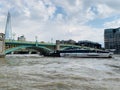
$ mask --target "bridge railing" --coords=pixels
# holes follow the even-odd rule
[[[36,42],[32,41],[24,41],[12,40],[5,40],[6,43],[18,43],[31,44],[36,44]],[[51,43],[43,42],[37,42],[37,44],[50,45],[55,45],[55,43]]]

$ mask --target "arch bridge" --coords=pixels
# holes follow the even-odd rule
[[[5,54],[7,54],[23,51],[27,51],[32,52],[30,51],[35,51],[43,55],[46,55],[50,53],[51,52],[55,51],[56,49],[56,44],[52,43],[43,43],[33,42],[23,41],[25,42],[21,41],[5,41]],[[74,45],[63,44],[59,44],[61,50],[62,50],[66,48],[73,47],[82,48],[80,46]]]

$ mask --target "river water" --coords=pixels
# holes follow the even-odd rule
[[[14,56],[6,56],[6,58],[4,59],[0,59],[0,90],[120,90],[120,56],[115,56],[112,58],[107,59],[107,58],[61,58],[44,57],[30,56],[19,56],[12,55]]]

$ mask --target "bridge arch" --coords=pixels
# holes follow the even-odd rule
[[[41,52],[42,56],[43,55],[49,54],[52,50],[46,47],[42,46],[19,46],[17,47],[11,48],[6,50],[5,53],[6,54],[8,54],[14,52],[14,51],[26,48],[31,49],[38,50],[36,51]]]

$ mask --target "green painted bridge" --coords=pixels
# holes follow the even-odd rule
[[[13,52],[20,51],[30,50],[34,50],[41,53],[41,54],[46,55],[44,54],[49,54],[51,52],[56,50],[56,44],[54,43],[43,43],[35,42],[21,41],[5,41],[5,54],[9,54]],[[82,48],[80,46],[74,45],[63,44],[59,44],[59,46],[61,50],[66,48],[73,47]]]

